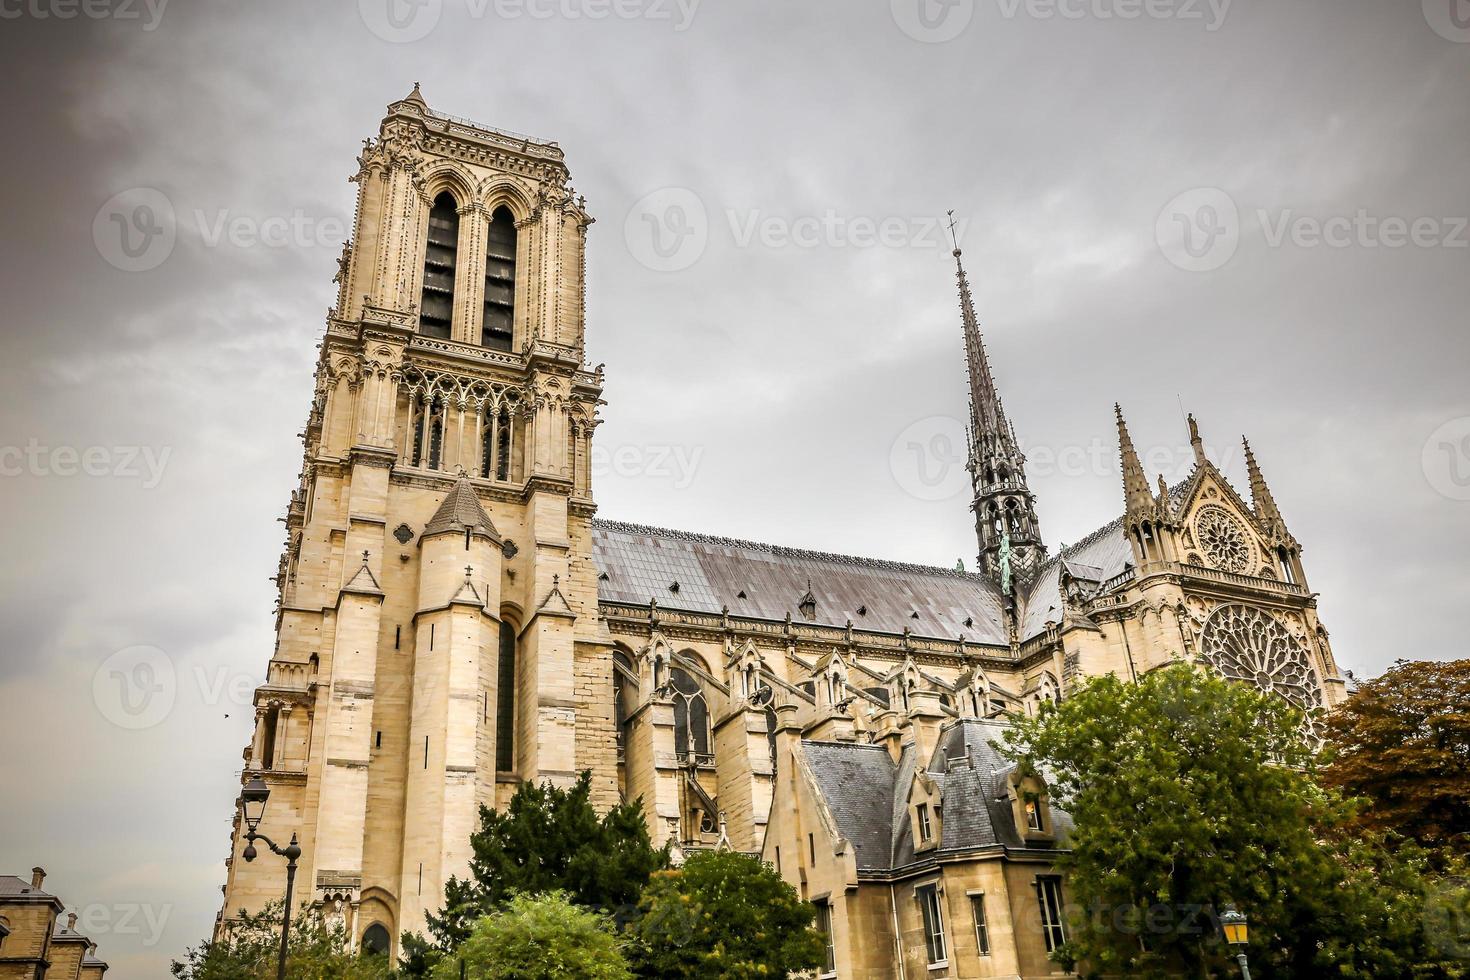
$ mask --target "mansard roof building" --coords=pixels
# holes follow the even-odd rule
[[[1149,483],[1120,411],[1116,418],[1123,477],[1122,516],[1068,548],[1047,548],[1016,431],[1002,404],[958,248],[954,254],[960,325],[969,378],[969,461],[979,553],[975,572],[832,554],[603,520],[596,516],[589,459],[602,405],[603,368],[587,366],[584,344],[584,267],[590,217],[557,145],[434,112],[416,87],[389,111],[358,159],[356,215],[321,347],[299,485],[287,509],[276,634],[241,775],[272,788],[263,833],[302,844],[298,892],[342,923],[363,947],[392,951],[402,932],[422,931],[450,876],[466,872],[479,805],[502,806],[523,780],[569,782],[588,769],[599,806],[640,798],[654,840],[761,853],[820,908],[831,943],[830,976],[934,976],[1009,976],[1051,973],[1046,951],[1062,939],[1063,883],[1048,870],[1070,827],[1035,777],[1021,778],[990,747],[1005,717],[1062,697],[1082,678],[1110,672],[1131,679],[1169,662],[1194,661],[1312,708],[1336,704],[1344,690],[1292,535],[1250,451],[1248,501],[1206,456],[1192,419],[1195,468],[1179,486]],[[284,884],[280,862],[242,862],[243,828],[236,819],[220,924],[279,897]]]

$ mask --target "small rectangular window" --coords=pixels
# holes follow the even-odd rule
[[[809,856],[811,864],[815,865],[816,860],[815,853],[814,834],[808,834],[809,842]]]
[[[916,808],[916,820],[920,841],[926,843],[932,839],[932,829],[928,805],[921,803]]]
[[[1028,828],[1033,831],[1039,832],[1044,831],[1039,804],[1036,800],[1028,800],[1025,804],[1026,819]]]
[[[971,907],[975,926],[978,956],[989,956],[991,951],[984,902],[984,894],[971,896]]]
[[[825,957],[823,974],[835,974],[836,970],[835,953],[835,945],[832,921],[832,908],[829,902],[817,902],[816,907],[817,912],[816,921],[816,929],[823,935],[825,942]]]
[[[928,961],[930,965],[947,961],[947,950],[944,934],[942,906],[937,885],[928,885],[915,889],[915,896],[919,904],[922,917]]]
[[[382,734],[381,730],[376,732],[375,739],[375,748],[381,748],[382,740]]]
[[[1061,879],[1054,876],[1038,877],[1037,884],[1043,934],[1048,953],[1052,952],[1066,942],[1062,900]]]

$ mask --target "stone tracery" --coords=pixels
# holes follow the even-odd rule
[[[1303,640],[1277,618],[1259,609],[1241,604],[1227,604],[1219,607],[1212,613],[1201,634],[1201,654],[1210,665],[1226,678],[1249,683],[1264,692],[1280,696],[1296,707],[1309,713],[1323,706],[1321,686],[1311,664],[1310,654]]]
[[[1239,520],[1222,507],[1210,505],[1201,509],[1195,520],[1195,525],[1199,540],[1209,562],[1216,567],[1229,572],[1239,573],[1247,571],[1251,560],[1251,549],[1246,531]]]

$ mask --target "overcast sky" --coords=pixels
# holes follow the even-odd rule
[[[608,365],[596,491],[601,516],[835,551],[948,565],[976,551],[956,444],[966,398],[952,259],[938,219],[954,209],[998,382],[1031,461],[1042,527],[1051,544],[1076,540],[1121,510],[1111,404],[1121,402],[1150,471],[1181,478],[1190,459],[1182,411],[1194,412],[1213,456],[1237,477],[1246,433],[1295,535],[1342,666],[1372,675],[1396,658],[1462,657],[1470,522],[1470,29],[1445,0],[1149,0],[683,0],[542,0],[220,4],[129,0],[4,0],[0,8],[8,160],[0,446],[5,523],[0,592],[7,638],[0,666],[0,872],[22,874],[39,862],[123,979],[164,975],[167,960],[207,935],[217,907],[251,695],[272,650],[273,576],[337,257],[353,211],[355,153],[416,79],[433,108],[559,142],[589,210],[588,358]],[[159,691],[146,710],[125,701],[121,677]]]

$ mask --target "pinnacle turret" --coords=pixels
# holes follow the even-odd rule
[[[1283,524],[1282,517],[1254,456],[1248,440],[1242,437],[1253,505],[1257,516],[1266,526],[1275,527]]]
[[[1150,512],[1155,502],[1150,486],[1135,448],[1119,405],[1115,403],[1115,414],[1118,431],[1120,458],[1122,467],[1125,502],[1129,514]]]

